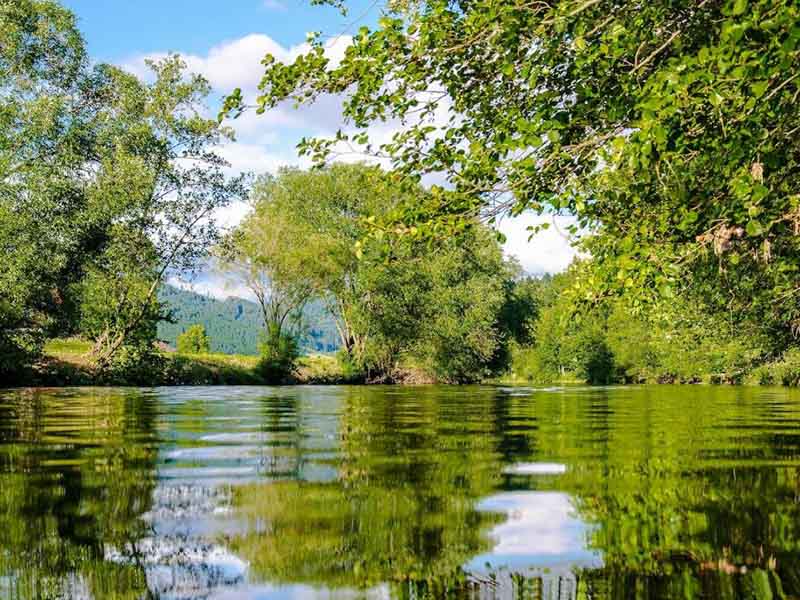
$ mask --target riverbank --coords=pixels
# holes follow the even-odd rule
[[[325,385],[373,383],[423,384],[437,383],[418,368],[399,369],[390,379],[364,382],[363,378],[349,372],[334,355],[318,354],[302,356],[298,359],[295,371],[283,382],[268,381],[259,373],[257,356],[214,353],[186,354],[162,350],[159,365],[145,373],[118,375],[97,373],[86,359],[91,343],[80,339],[51,339],[45,346],[42,358],[30,369],[11,380],[0,382],[1,386],[41,386],[48,387],[94,385],[143,385],[147,386],[218,385]],[[659,376],[637,381],[622,380],[610,382],[620,384],[656,384],[669,383],[717,385],[724,384],[800,387],[800,353],[788,353],[780,360],[762,365],[748,372],[739,373],[736,377],[710,375],[690,380],[677,380]],[[578,385],[587,383],[569,371],[557,379],[541,380],[524,376],[512,371],[504,376],[485,380],[484,383],[498,385]]]
[[[216,353],[186,354],[165,351],[161,353],[162,360],[160,366],[147,373],[144,378],[129,379],[107,374],[101,375],[95,372],[86,357],[90,349],[90,343],[79,339],[54,339],[45,344],[43,358],[28,371],[20,375],[17,381],[7,382],[14,385],[59,386],[88,385],[263,385],[276,383],[265,380],[258,372],[258,356],[220,354]],[[285,384],[339,384],[354,383],[352,376],[347,375],[335,356],[317,354],[300,357],[295,371]]]

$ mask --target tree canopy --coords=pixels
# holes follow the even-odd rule
[[[268,280],[265,325],[285,323],[285,316],[298,306],[298,299],[322,301],[335,319],[345,359],[371,379],[397,378],[398,367],[422,369],[426,376],[446,381],[473,381],[504,367],[504,347],[511,334],[501,317],[516,271],[505,259],[494,235],[476,223],[463,239],[431,243],[409,239],[395,240],[387,247],[368,235],[377,219],[413,197],[424,199],[427,193],[422,187],[408,188],[395,186],[392,175],[375,166],[336,164],[316,170],[282,169],[277,176],[263,176],[252,190],[253,210],[230,240],[240,263],[251,265]]]
[[[387,225],[406,232],[451,231],[478,216],[489,218],[501,212],[569,212],[578,216],[594,261],[595,275],[577,283],[572,297],[587,303],[610,294],[624,293],[634,306],[682,292],[693,293],[715,309],[760,321],[783,344],[800,323],[798,275],[800,202],[797,185],[800,7],[791,0],[695,0],[636,3],[619,0],[565,0],[546,2],[424,0],[390,4],[375,29],[361,27],[341,61],[333,64],[325,54],[323,36],[313,39],[310,50],[286,65],[267,55],[257,110],[265,111],[288,99],[307,104],[326,94],[342,95],[347,128],[332,139],[302,139],[299,149],[324,161],[346,143],[390,160],[400,176],[413,183],[430,174],[444,175],[448,184],[432,188],[426,202],[412,202],[389,216]],[[369,126],[386,121],[397,126],[396,133],[384,144],[371,139]],[[243,109],[240,92],[228,98],[226,110]]]

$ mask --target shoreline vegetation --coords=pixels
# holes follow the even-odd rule
[[[135,385],[139,386],[244,385],[275,385],[259,373],[258,366],[259,356],[200,352],[177,352],[171,349],[158,352],[163,359],[157,370],[134,380],[95,371],[86,357],[91,348],[91,342],[74,338],[50,340],[45,346],[42,358],[21,377],[9,383],[15,385],[46,387]],[[370,382],[359,374],[348,373],[347,367],[336,354],[309,354],[298,358],[295,368],[280,385],[369,385],[373,383],[408,384],[412,385],[440,383],[417,368],[398,368],[392,379]],[[800,386],[800,356],[793,354],[788,357],[759,367],[735,380],[719,375],[712,374],[687,381],[677,381],[664,378],[640,379],[636,381],[614,381],[609,384],[663,384],[680,383],[702,385],[737,384],[753,386]],[[512,371],[503,375],[484,379],[480,383],[491,385],[585,385],[587,381],[572,372],[546,379],[531,378],[529,373]]]
[[[202,352],[182,352],[169,349],[160,349],[158,355],[162,359],[152,372],[138,374],[135,378],[96,371],[87,356],[91,349],[91,342],[76,338],[50,340],[44,347],[41,359],[10,382],[14,386],[22,385],[44,387],[137,385],[145,386],[184,385],[334,385],[370,383],[361,375],[347,372],[347,368],[337,356],[332,354],[307,354],[299,357],[292,372],[282,381],[270,381],[259,373],[259,356]],[[392,383],[426,384],[435,382],[417,369],[407,368],[398,370]]]

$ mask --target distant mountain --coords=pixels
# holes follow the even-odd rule
[[[211,342],[211,351],[220,353],[254,355],[258,354],[259,336],[263,328],[260,309],[256,303],[240,298],[229,298],[221,300],[165,284],[159,292],[159,298],[172,312],[174,323],[162,322],[158,324],[158,337],[174,347],[178,336],[191,325],[198,323],[204,325]],[[312,303],[306,308],[305,319],[309,327],[308,333],[301,341],[301,348],[304,353],[335,352],[339,346],[339,338],[333,319],[320,303]]]

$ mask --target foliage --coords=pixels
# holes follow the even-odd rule
[[[200,76],[186,76],[184,61],[173,56],[150,64],[155,81],[143,84],[130,76],[107,66],[103,71],[112,100],[101,111],[114,118],[114,126],[104,141],[113,149],[102,163],[91,190],[91,199],[106,210],[105,217],[113,222],[110,240],[92,267],[98,274],[127,289],[135,289],[138,281],[142,294],[137,298],[124,293],[113,295],[94,310],[105,310],[104,331],[96,339],[95,358],[101,367],[141,329],[147,329],[151,341],[155,341],[155,325],[161,316],[152,309],[157,303],[156,292],[169,272],[183,272],[196,266],[208,254],[210,245],[219,240],[219,228],[212,213],[244,193],[242,177],[228,178],[224,173],[227,163],[215,149],[233,136],[231,132],[203,116],[203,103],[210,91],[209,83]]]
[[[540,311],[533,327],[534,342],[526,346],[516,346],[512,362],[514,373],[534,381],[546,382],[573,377],[592,383],[631,382],[692,382],[741,383],[760,365],[769,360],[771,343],[758,323],[737,322],[715,311],[700,299],[683,296],[649,304],[646,311],[632,311],[625,299],[609,298],[592,309],[575,315],[571,297],[563,292],[591,274],[591,265],[576,263],[569,271],[542,282]]]
[[[252,192],[253,212],[240,229],[246,254],[267,264],[272,272],[269,278],[283,285],[300,286],[325,303],[329,312],[334,316],[342,347],[354,356],[364,351],[364,332],[357,329],[355,311],[363,296],[360,277],[361,262],[355,249],[365,230],[365,219],[375,212],[394,204],[396,194],[379,168],[362,165],[337,165],[324,170],[308,171],[285,168],[276,177],[264,176],[256,184]]]
[[[800,80],[796,75],[800,46],[800,7],[791,0],[727,0],[719,2],[649,2],[562,0],[522,5],[516,2],[429,0],[391,3],[375,28],[361,27],[342,59],[334,62],[325,54],[325,36],[313,37],[310,49],[286,65],[267,55],[258,106],[259,113],[290,100],[306,104],[328,94],[343,95],[343,111],[351,133],[340,132],[331,140],[301,140],[300,149],[322,161],[348,145],[390,159],[404,185],[414,185],[426,174],[446,175],[449,186],[434,186],[425,201],[416,198],[384,217],[385,229],[413,234],[458,232],[477,215],[488,217],[507,211],[570,211],[591,234],[586,239],[595,274],[568,291],[577,302],[590,304],[611,294],[624,294],[635,308],[682,291],[705,299],[714,311],[759,324],[776,352],[786,348],[800,323],[800,296],[798,292],[800,200],[796,184]],[[404,124],[385,142],[373,140],[369,126],[391,119]],[[225,109],[242,109],[240,91],[229,97]]]
[[[260,358],[257,369],[261,376],[266,383],[286,383],[296,366],[296,361],[300,355],[296,338],[291,334],[281,330],[276,324],[270,323],[264,334],[260,347]]]
[[[185,63],[173,56],[151,63],[153,82],[145,83],[113,66],[89,63],[73,15],[50,0],[23,0],[0,5],[0,216],[0,344],[6,357],[33,357],[31,338],[74,332],[80,327],[96,340],[93,358],[100,368],[109,367],[115,353],[127,343],[137,347],[145,336],[154,341],[155,322],[161,317],[155,297],[158,286],[171,270],[185,271],[196,265],[219,235],[211,213],[243,194],[242,178],[228,178],[223,171],[228,165],[215,150],[232,135],[215,120],[205,118],[203,103],[211,88],[202,77],[184,75]]]
[[[167,364],[165,358],[149,339],[141,339],[130,340],[119,348],[105,365],[99,374],[98,381],[102,383],[110,383],[126,385],[151,386],[156,385],[164,381],[164,375]]]
[[[508,337],[502,327],[500,314],[505,304],[512,272],[491,232],[477,226],[460,240],[441,243],[430,249],[420,244],[397,244],[390,260],[364,267],[364,287],[368,292],[368,299],[358,306],[359,323],[366,323],[370,332],[366,346],[365,363],[370,370],[391,374],[401,356],[409,359],[439,381],[466,382],[479,380],[506,367],[504,347]]]
[[[80,180],[85,167],[85,124],[90,117],[85,110],[81,76],[87,61],[82,39],[76,29],[73,15],[53,2],[23,1],[0,3],[0,119],[0,256],[0,348],[3,370],[13,370],[37,355],[40,344],[34,340],[52,331],[72,305],[64,292],[65,283],[76,278],[76,258],[87,242],[87,228],[74,226],[85,210],[85,199],[82,195]]]
[[[462,239],[429,244],[408,239],[395,241],[389,249],[367,238],[376,214],[384,214],[413,193],[421,197],[427,193],[421,188],[407,190],[394,187],[391,175],[374,166],[337,164],[320,170],[283,169],[276,177],[262,177],[253,190],[253,211],[232,239],[244,255],[270,274],[271,292],[287,298],[287,290],[296,287],[324,302],[337,323],[346,368],[361,372],[369,381],[397,380],[407,366],[419,367],[431,377],[445,381],[474,381],[505,367],[504,348],[515,309],[505,302],[514,287],[515,269],[503,259],[501,250],[492,232],[474,222]],[[264,322],[282,322],[279,313]],[[500,313],[506,309],[505,322]]]
[[[795,347],[790,349],[778,360],[772,363],[766,364],[761,366],[754,371],[754,376],[757,382],[763,385],[779,385],[800,387],[800,348]]]
[[[176,347],[179,353],[206,353],[210,352],[210,340],[206,332],[205,327],[201,324],[196,324],[187,328],[177,339]]]

